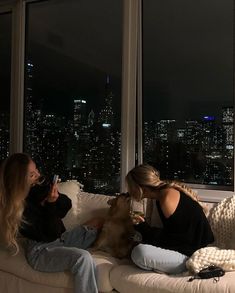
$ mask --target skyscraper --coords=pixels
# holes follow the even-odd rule
[[[224,146],[225,146],[224,150],[224,154],[225,158],[232,159],[233,157],[234,136],[233,132],[234,124],[233,111],[233,107],[225,107],[223,108],[222,109],[222,126],[224,133],[225,138],[224,139],[225,141]]]
[[[103,107],[100,112],[98,121],[100,122],[103,127],[107,127],[108,128],[112,126],[113,128],[114,124],[114,114],[112,105],[113,101],[113,95],[112,91],[110,87],[110,78],[108,74],[106,78],[105,90],[105,94]]]
[[[73,115],[74,123],[74,130],[75,132],[80,131],[83,126],[86,125],[87,120],[86,117],[87,117],[86,112],[86,100],[82,99],[74,99],[74,117]]]
[[[24,147],[26,152],[31,154],[32,157],[38,157],[41,151],[42,142],[40,129],[41,125],[42,117],[42,113],[38,102],[37,104],[35,98],[33,95],[33,75],[34,65],[29,59],[26,65],[26,77],[27,83],[26,81],[25,96],[25,118]]]

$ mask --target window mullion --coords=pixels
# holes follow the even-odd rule
[[[10,131],[10,153],[19,152],[23,151],[23,125],[24,93],[23,95],[24,89],[24,50],[25,28],[25,5],[24,1],[17,1],[13,9],[13,21],[12,44],[12,49],[11,82],[11,100]]]
[[[143,111],[142,106],[142,4],[141,6],[142,0],[139,1],[138,22],[138,33],[137,64],[137,116],[137,132],[136,130],[137,136],[137,160],[138,164],[142,164],[143,162],[143,125],[142,127],[143,122],[142,115]]]
[[[125,176],[128,171],[135,165],[135,146],[136,124],[136,90],[137,68],[137,43],[138,21],[138,17],[139,1],[133,0],[123,0],[124,7],[123,28],[124,26],[123,35],[123,58],[122,65],[123,63],[122,86],[122,110],[121,143],[121,191],[125,191]]]

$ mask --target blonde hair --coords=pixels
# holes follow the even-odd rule
[[[18,252],[19,248],[17,241],[17,237],[20,224],[22,220],[22,216],[24,208],[24,201],[29,191],[30,187],[27,176],[28,172],[28,166],[31,160],[31,159],[27,154],[21,153],[15,153],[6,159],[2,164],[0,170],[0,239],[2,244],[8,248],[14,251],[15,255]]]
[[[142,164],[135,167],[127,174],[126,179],[127,186],[130,196],[134,198],[135,200],[140,201],[143,197],[143,192],[142,187],[149,187],[153,189],[159,189],[171,187],[186,194],[196,201],[205,209],[205,208],[199,201],[196,193],[190,188],[186,185],[180,182],[173,181],[167,180],[160,180],[160,173],[155,168],[151,166],[146,164]]]

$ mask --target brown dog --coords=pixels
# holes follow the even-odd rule
[[[109,253],[113,256],[119,258],[129,257],[134,244],[133,236],[135,235],[135,231],[132,220],[130,214],[130,210],[131,200],[129,194],[121,194],[110,200],[107,202],[110,206],[107,217],[101,230],[93,246],[92,250],[102,250]]]

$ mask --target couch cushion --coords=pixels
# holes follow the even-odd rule
[[[104,292],[108,292],[113,290],[113,286],[111,285],[110,278],[110,273],[113,268],[120,264],[124,264],[129,263],[129,261],[124,259],[125,260],[120,260],[116,258],[110,256],[106,253],[104,252],[98,251],[93,254],[92,254],[96,264],[97,270],[97,280],[99,291]]]
[[[78,195],[79,206],[80,210],[78,215],[78,219],[79,223],[83,223],[92,218],[93,217],[101,216],[105,216],[107,214],[109,206],[107,203],[108,200],[113,197],[105,195],[99,194],[95,194],[81,191]]]
[[[73,288],[73,279],[72,275],[68,272],[50,273],[46,273],[33,270],[28,264],[25,258],[23,250],[20,244],[20,250],[18,254],[14,256],[10,255],[6,250],[0,249],[0,271],[8,272],[15,276],[27,281],[38,284],[55,287],[64,288]],[[97,282],[99,291],[104,292],[110,292],[113,288],[109,279],[110,272],[112,268],[120,263],[125,263],[126,260],[122,261],[112,257],[110,257],[105,253],[96,251],[93,255],[93,257],[97,266]]]
[[[77,225],[78,223],[78,216],[80,212],[80,207],[78,195],[80,191],[80,183],[76,181],[71,180],[71,181],[62,182],[58,184],[58,191],[68,196],[72,201],[72,207],[67,214],[63,219],[64,224],[66,228],[67,229],[71,229]]]
[[[6,250],[0,249],[0,270],[3,271],[8,272],[23,279],[34,283],[43,284],[55,287],[65,287],[72,288],[73,286],[72,275],[67,272],[57,273],[45,273],[36,271],[31,268],[28,264],[25,258],[23,250],[21,246],[18,254],[14,256],[10,255]]]
[[[158,292],[165,293],[203,293],[201,292],[208,293],[235,292],[234,273],[232,272],[228,272],[222,277],[221,277],[217,283],[213,282],[213,279],[197,279],[191,282],[188,282],[189,276],[183,275],[178,276],[174,275],[170,275],[156,273],[151,271],[145,271],[138,268],[132,265],[121,265],[113,268],[110,275],[110,279],[111,283],[116,290],[122,293],[128,293],[132,292],[137,293],[154,293]]]

